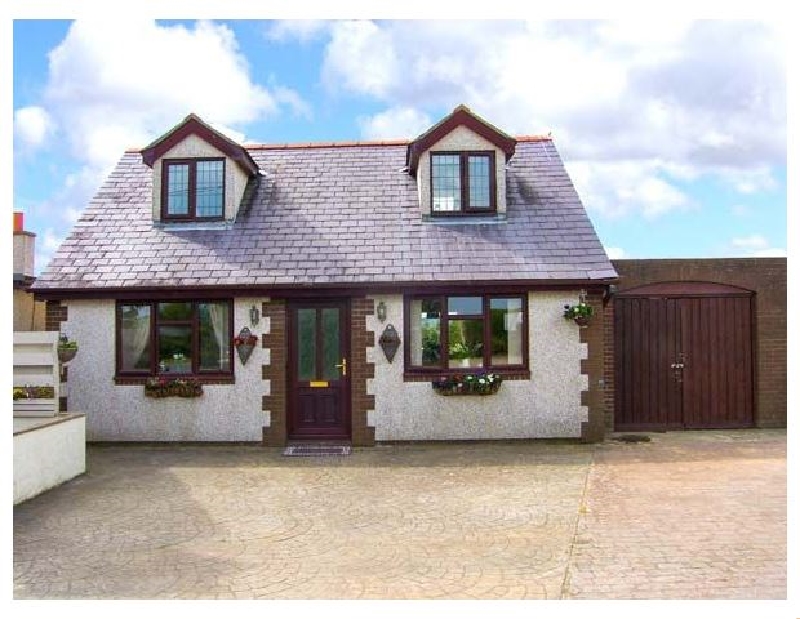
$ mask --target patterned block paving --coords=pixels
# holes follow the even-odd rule
[[[498,444],[403,445],[357,448],[346,458],[284,458],[279,449],[250,446],[100,445],[87,448],[87,474],[14,508],[14,597],[25,598],[434,599],[550,599],[566,597],[779,597],[786,594],[785,509],[785,432],[710,433],[701,441],[691,433],[656,435],[651,443],[630,445],[608,442],[597,445],[534,442]]]

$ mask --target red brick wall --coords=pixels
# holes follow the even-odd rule
[[[373,299],[354,298],[351,305],[351,349],[350,353],[351,385],[352,445],[357,446],[370,446],[375,444],[374,427],[368,426],[367,417],[367,411],[374,409],[375,403],[374,396],[367,393],[367,379],[374,378],[374,363],[367,363],[366,349],[375,345],[374,331],[367,330],[366,323],[366,316],[374,314],[374,303]]]
[[[603,309],[603,292],[589,293],[586,301],[593,307],[594,315],[588,326],[580,329],[580,342],[587,344],[587,358],[581,361],[581,373],[588,376],[588,390],[581,391],[581,404],[588,406],[588,421],[582,424],[581,437],[583,441],[590,442],[603,441],[605,429],[605,409],[603,380],[605,362],[604,351],[605,327]]]
[[[725,258],[721,259],[663,259],[613,260],[620,277],[619,291],[652,283],[674,281],[702,281],[741,287],[755,292],[755,423],[757,427],[787,427],[786,336],[786,276],[787,262],[785,258]],[[613,373],[613,337],[606,337],[605,372],[606,389],[605,396],[606,427],[611,427],[613,423],[614,378]],[[613,332],[613,304],[609,303],[605,312],[605,328],[607,335]]]
[[[269,317],[270,321],[270,332],[262,335],[262,347],[270,349],[270,364],[262,366],[262,378],[270,381],[270,395],[262,397],[262,410],[270,412],[270,426],[263,428],[262,444],[270,446],[285,446],[287,438],[286,365],[287,358],[286,315],[286,305],[284,300],[272,300],[262,304],[262,316]]]

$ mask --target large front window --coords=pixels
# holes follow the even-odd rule
[[[431,153],[431,206],[433,214],[458,214],[468,212],[489,212],[495,210],[494,152],[463,152],[461,153]]]
[[[230,375],[232,366],[231,344],[231,304],[227,301],[167,301],[161,302],[120,302],[117,306],[117,369],[119,375],[165,376]]]
[[[424,296],[407,298],[406,311],[408,327],[406,338],[408,367],[413,370],[463,370],[511,368],[523,368],[527,365],[525,338],[527,327],[525,317],[525,301],[523,296],[503,296],[487,295],[479,296],[454,295],[450,296]]]
[[[223,217],[224,207],[224,182],[225,164],[224,159],[192,159],[188,160],[167,160],[163,162],[162,183],[162,219],[190,220],[219,219]]]

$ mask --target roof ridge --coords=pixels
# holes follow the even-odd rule
[[[258,142],[250,143],[243,143],[239,146],[247,150],[273,150],[315,148],[346,147],[371,146],[406,146],[413,141],[409,139],[399,139],[395,140],[381,140],[347,141],[306,142],[288,143],[262,143]],[[553,139],[551,134],[533,134],[529,135],[516,136],[515,139],[519,142],[527,142],[550,141]],[[138,153],[146,149],[146,147],[129,147],[125,149],[125,153]]]

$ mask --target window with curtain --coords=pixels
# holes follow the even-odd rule
[[[117,306],[117,331],[118,335],[117,374],[121,376],[183,376],[228,375],[232,374],[231,342],[232,338],[232,306],[230,301],[165,301],[161,302],[119,302]]]
[[[462,295],[407,297],[406,302],[406,356],[408,369],[423,372],[467,372],[508,368],[519,369],[527,367],[527,349],[525,341],[527,330],[525,297],[521,295]]]

